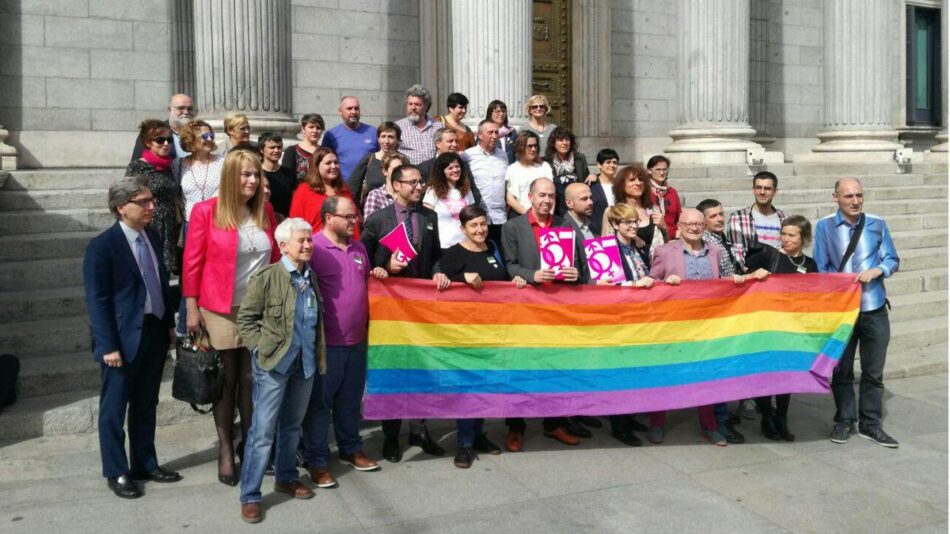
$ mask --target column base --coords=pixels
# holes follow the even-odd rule
[[[0,170],[13,170],[17,169],[17,152],[15,148],[6,144],[6,141],[10,132],[0,125]]]
[[[830,131],[822,132],[817,135],[821,143],[811,149],[815,153],[834,154],[845,160],[849,158],[853,160],[871,158],[878,159],[878,155],[889,159],[893,159],[894,152],[903,146],[897,142],[899,133],[895,130],[869,130],[863,131],[856,130],[852,131]]]
[[[251,130],[251,134],[252,140],[256,140],[261,133],[268,131],[279,134],[283,137],[286,145],[289,140],[292,144],[296,144],[300,128],[299,122],[289,115],[277,114],[256,114],[252,112],[243,112],[247,115]],[[206,117],[202,116],[201,119],[209,123],[216,132],[224,132],[223,118],[217,117]]]
[[[939,133],[935,136],[936,140],[941,143],[931,148],[930,151],[932,153],[942,153],[946,155],[948,151],[948,133],[946,129]],[[943,157],[946,159],[946,156]]]
[[[759,144],[750,140],[756,131],[750,128],[741,126],[729,128],[682,128],[670,131],[669,135],[675,140],[663,150],[674,157],[677,163],[716,164],[744,164],[747,160],[747,150],[762,148]]]

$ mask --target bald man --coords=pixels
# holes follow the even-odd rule
[[[880,217],[863,212],[863,187],[856,178],[844,178],[836,182],[833,198],[838,205],[838,210],[817,222],[813,252],[820,272],[842,272],[855,274],[855,283],[863,284],[860,312],[849,342],[833,374],[831,387],[836,406],[831,442],[845,444],[855,432],[856,422],[858,435],[886,448],[898,448],[899,442],[883,431],[883,373],[890,333],[886,294],[883,281],[898,270],[900,261],[886,222]],[[860,344],[861,371],[859,407],[855,405],[854,382],[854,356]]]
[[[348,179],[362,158],[368,154],[379,150],[376,127],[361,123],[361,110],[359,100],[353,96],[344,96],[341,100],[338,109],[338,113],[341,119],[341,123],[324,134],[322,145],[335,151],[339,160],[341,176],[344,180]]]
[[[190,152],[185,151],[180,144],[179,130],[197,116],[191,97],[185,94],[176,94],[171,97],[167,108],[168,114],[168,118],[166,122],[172,131],[173,135],[173,143],[171,155],[172,158],[181,158],[189,156]],[[138,160],[141,156],[144,150],[144,145],[141,139],[137,138],[130,161]]]
[[[573,227],[578,236],[582,236],[585,240],[594,238],[597,234],[591,227],[593,208],[592,192],[589,186],[583,183],[576,183],[569,184],[565,190],[565,201],[567,209],[565,220]]]

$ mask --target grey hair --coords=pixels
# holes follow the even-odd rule
[[[305,231],[312,234],[312,227],[305,219],[293,217],[295,218],[288,218],[281,222],[276,228],[274,232],[274,238],[277,243],[289,243],[293,237],[294,232]]]
[[[431,95],[428,89],[424,86],[420,84],[415,84],[406,90],[406,98],[414,96],[422,99],[425,105],[425,112],[428,113],[431,107]]]
[[[117,208],[128,203],[137,195],[148,189],[148,178],[144,175],[134,175],[121,178],[112,183],[109,188],[108,195],[108,206],[110,210],[117,219],[121,218]]]
[[[447,127],[443,127],[435,130],[433,134],[433,139],[434,143],[437,143],[441,141],[444,133],[451,130]]]

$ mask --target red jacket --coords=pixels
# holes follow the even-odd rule
[[[237,230],[224,230],[214,226],[214,214],[218,198],[213,198],[196,204],[193,208],[189,221],[181,276],[183,297],[196,297],[199,307],[221,314],[229,314],[235,304],[232,301],[239,236]],[[277,223],[270,203],[264,203],[268,227],[265,231],[271,241],[272,246],[270,262],[273,263],[280,259],[280,251],[274,239],[274,231]]]
[[[289,217],[301,218],[305,220],[312,226],[313,232],[315,234],[323,229],[323,221],[320,214],[322,206],[328,195],[315,192],[308,184],[302,183],[295,191],[291,203]],[[348,188],[344,187],[341,195],[347,198],[356,205],[351,192]],[[354,235],[354,239],[359,240],[360,232],[360,226],[358,221],[355,226]]]
[[[668,236],[667,241],[671,241],[678,236],[678,218],[682,211],[682,205],[680,197],[676,189],[669,186],[665,198],[666,203],[664,217],[667,227],[667,232]],[[660,199],[651,189],[651,197],[654,203],[656,209],[660,209],[659,205]]]

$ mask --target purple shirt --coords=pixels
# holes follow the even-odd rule
[[[352,239],[346,250],[342,250],[329,240],[321,231],[312,237],[314,248],[310,266],[315,275],[324,303],[325,336],[327,345],[336,346],[356,345],[366,340],[368,323],[368,307],[367,282],[370,275],[371,265],[365,247],[360,241]]]

